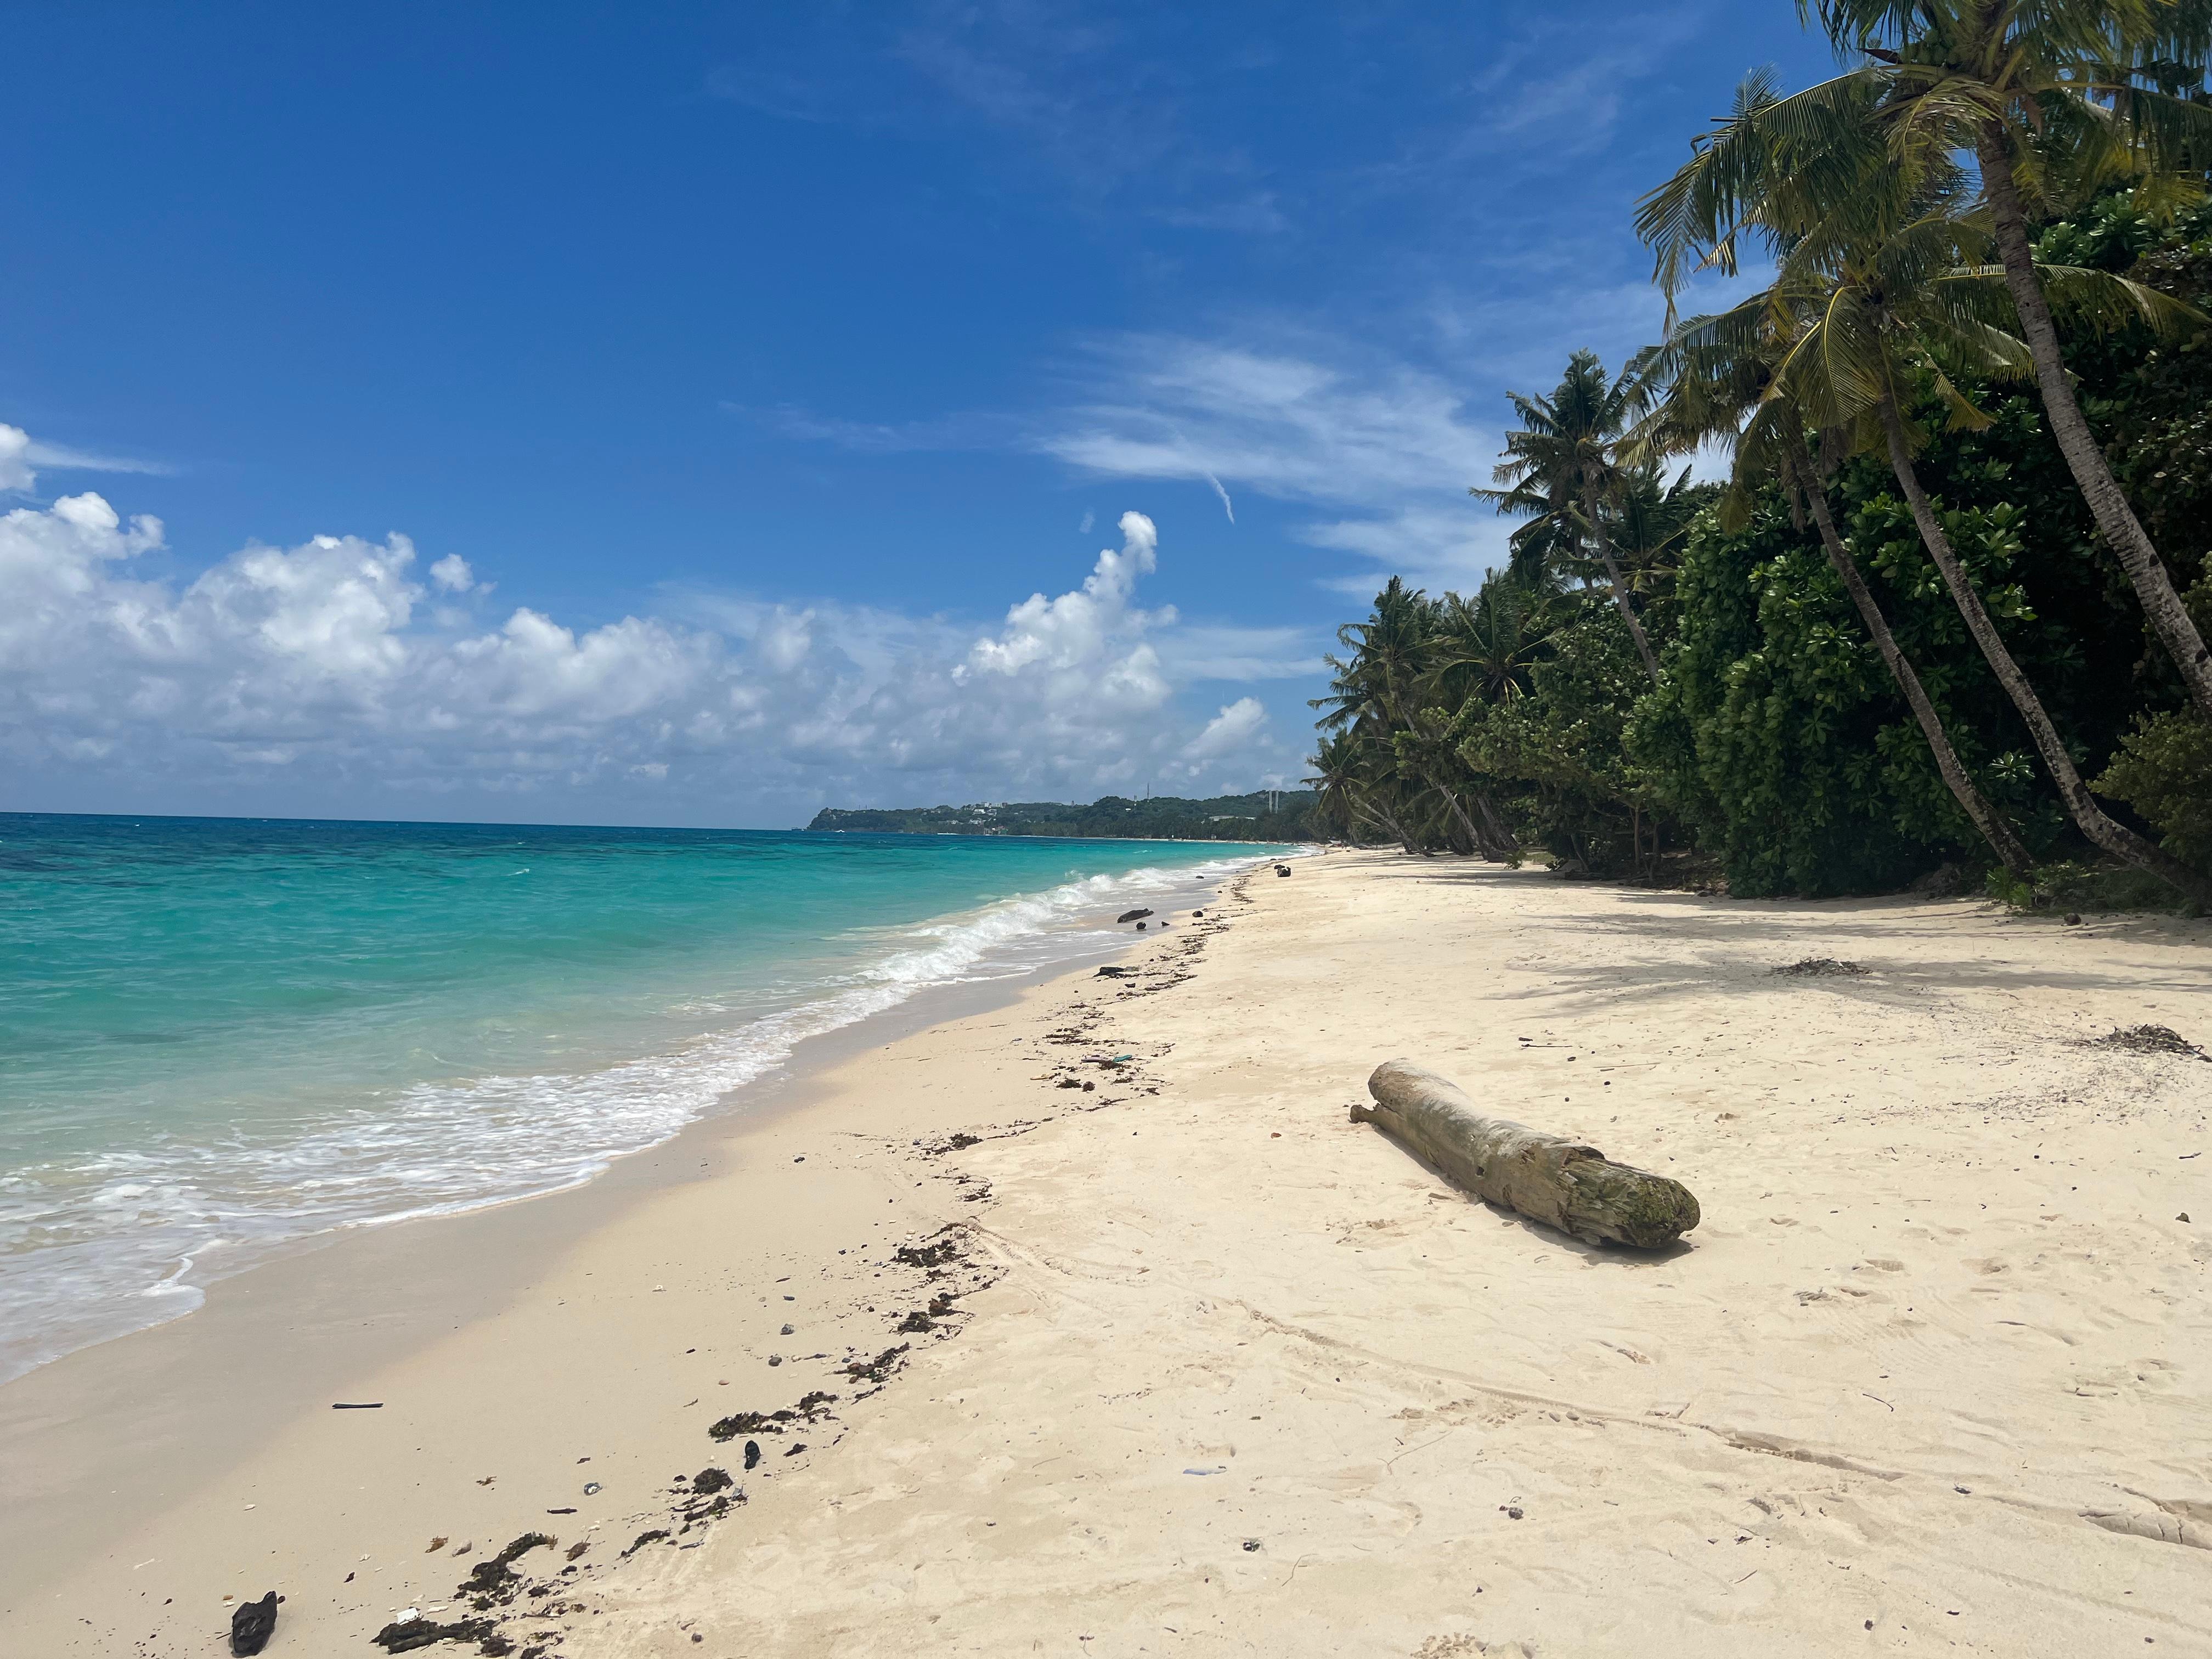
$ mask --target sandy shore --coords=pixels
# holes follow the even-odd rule
[[[391,1231],[374,1273],[288,1262],[188,1321],[82,1354],[0,1391],[4,1507],[60,1542],[0,1549],[0,1646],[27,1654],[218,1654],[232,1595],[287,1595],[273,1655],[370,1655],[369,1634],[410,1607],[439,1622],[474,1616],[455,1586],[502,1545],[534,1531],[556,1537],[497,1571],[496,1644],[590,1656],[1113,1653],[1494,1655],[2212,1652],[2212,1064],[2086,1042],[2148,1022],[2212,1040],[2212,927],[2133,919],[2069,928],[1964,901],[1753,903],[1623,891],[1451,860],[1333,854],[1139,950],[1135,979],[1068,978],[848,1060],[772,1120],[704,1127],[573,1198]],[[1376,1060],[1402,1054],[1434,1065],[1502,1113],[1577,1135],[1692,1186],[1705,1219],[1681,1249],[1656,1257],[1591,1249],[1464,1200],[1344,1111]],[[791,1410],[816,1392],[837,1399],[712,1440],[714,1420]],[[1776,975],[1808,956],[1863,963],[1861,975]],[[195,1423],[244,1453],[194,1461]]]

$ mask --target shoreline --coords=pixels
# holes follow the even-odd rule
[[[747,1138],[819,1106],[828,1073],[939,1026],[999,1013],[1055,981],[1084,978],[1145,948],[1146,937],[1130,934],[1041,967],[1005,975],[932,984],[893,1006],[801,1039],[770,1073],[661,1140],[612,1159],[599,1173],[564,1188],[303,1236],[266,1258],[202,1285],[200,1303],[185,1312],[72,1349],[0,1383],[0,1620],[17,1610],[21,1588],[115,1526],[100,1505],[45,1506],[88,1482],[122,1492],[129,1473],[133,1504],[180,1502],[266,1437],[268,1413],[285,1408],[252,1379],[240,1394],[228,1382],[240,1351],[288,1349],[281,1395],[342,1394],[344,1376],[429,1346],[445,1330],[492,1318],[529,1290],[530,1260],[589,1237],[668,1189],[726,1174]],[[495,1263],[492,1279],[456,1273],[444,1264],[456,1254]],[[1247,872],[1205,878],[1217,892]],[[149,1484],[140,1472],[149,1463],[161,1477]],[[288,1340],[312,1329],[312,1344]]]
[[[354,1653],[389,1618],[476,1616],[453,1592],[472,1561],[533,1529],[561,1539],[517,1563],[541,1598],[490,1608],[521,1650],[630,1656],[1160,1650],[1402,1654],[1884,1651],[1937,1638],[2008,1654],[2132,1649],[2212,1628],[2212,1594],[2185,1531],[2212,1517],[2212,1323],[2203,1312],[2212,1235],[2180,1219],[2212,1131],[2212,1067],[2092,1043],[2109,1028],[2166,1022],[2203,1041],[2212,936],[2202,924],[2100,919],[2069,930],[1966,900],[1724,901],[1571,884],[1457,861],[1338,851],[1308,860],[1133,955],[1134,979],[1062,976],[842,1060],[774,1121],[736,1125],[628,1206],[594,1200],[590,1226],[501,1244],[524,1288],[496,1309],[447,1309],[347,1379],[384,1408],[334,1414],[319,1395],[267,1422],[240,1459],[187,1492],[123,1492],[129,1526],[36,1583],[0,1553],[9,1627],[37,1652],[214,1652],[225,1595],[287,1595],[276,1653]],[[1586,1248],[1458,1196],[1343,1110],[1376,1061],[1401,1053],[1436,1066],[1497,1109],[1687,1180],[1706,1213],[1682,1248],[1652,1258]],[[726,1514],[705,1516],[689,1477],[713,1468],[738,1483]],[[467,1284],[459,1249],[421,1253],[425,1283]],[[1778,975],[1813,956],[1860,961],[1862,976]],[[818,1390],[839,1395],[823,1413],[750,1426]],[[615,1178],[493,1215],[543,1217]]]
[[[672,1048],[621,1054],[575,1074],[513,1080],[586,1086],[657,1062],[680,1068],[718,1043],[759,1040],[785,1047],[762,1057],[759,1073],[641,1143],[592,1148],[595,1167],[562,1171],[531,1185],[484,1190],[291,1228],[283,1210],[253,1215],[237,1238],[199,1237],[159,1262],[141,1261],[141,1271],[160,1274],[130,1285],[101,1284],[88,1292],[96,1317],[70,1319],[71,1292],[55,1287],[42,1311],[64,1316],[44,1324],[27,1315],[33,1339],[0,1330],[0,1387],[76,1352],[192,1315],[212,1286],[305,1251],[320,1250],[354,1233],[544,1200],[602,1179],[614,1165],[663,1144],[690,1125],[749,1105],[792,1075],[828,1064],[878,1030],[908,1030],[981,1005],[998,994],[978,987],[1025,984],[1060,969],[1107,960],[1129,945],[1105,924],[1127,902],[1150,902],[1138,890],[1109,902],[1086,892],[1076,902],[1097,907],[1091,915],[1076,909],[1011,935],[993,927],[1005,913],[1060,900],[1092,884],[1082,878],[1030,891],[1020,891],[910,924],[904,929],[914,943],[889,957],[889,966],[971,933],[982,936],[972,975],[928,980],[890,991],[888,1006],[865,1006],[878,988],[899,983],[865,974],[812,987],[723,1030],[695,1031]],[[1247,847],[1197,864],[1152,866],[1158,894],[1181,890],[1184,878],[1211,867],[1214,882],[1273,854]],[[144,1178],[158,1187],[165,1178],[155,1171]],[[1125,881],[1139,869],[1112,873]],[[772,1035],[794,1026],[801,1035]],[[907,1011],[919,998],[921,1015]]]

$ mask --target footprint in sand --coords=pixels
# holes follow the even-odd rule
[[[1867,1264],[1884,1273],[1900,1273],[1905,1271],[1905,1263],[1893,1258],[1867,1258]]]

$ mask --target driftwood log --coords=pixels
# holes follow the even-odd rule
[[[1686,1188],[1673,1179],[1608,1161],[1595,1148],[1508,1121],[1480,1115],[1464,1093],[1447,1079],[1406,1060],[1389,1060],[1376,1068],[1368,1082],[1375,1107],[1352,1106],[1352,1121],[1373,1122],[1455,1183],[1485,1200],[1591,1243],[1618,1243],[1649,1249],[1662,1248],[1698,1224],[1700,1207]]]

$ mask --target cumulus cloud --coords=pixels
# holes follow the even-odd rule
[[[1222,708],[1195,738],[1185,746],[1184,755],[1192,760],[1208,760],[1247,750],[1266,726],[1268,717],[1265,708],[1256,698],[1248,696]]]
[[[410,811],[422,795],[448,799],[458,816],[572,816],[595,809],[546,800],[501,806],[484,796],[570,794],[623,816],[672,813],[639,804],[641,794],[680,794],[683,817],[720,822],[787,822],[820,803],[1069,796],[1269,775],[1297,763],[1271,738],[1261,704],[1243,696],[1208,720],[1187,703],[1195,684],[1305,674],[1315,660],[1290,630],[1184,626],[1173,606],[1141,605],[1139,586],[1159,568],[1160,533],[1152,519],[1131,511],[1078,586],[1024,598],[988,628],[832,603],[798,607],[678,594],[666,614],[580,624],[524,605],[489,623],[432,601],[487,590],[466,560],[451,553],[422,568],[410,539],[319,536],[290,548],[250,544],[186,582],[141,577],[142,557],[163,547],[163,526],[88,492],[0,514],[0,746],[18,786],[100,787],[202,810],[276,791],[289,811]]]
[[[475,586],[474,573],[467,561],[456,553],[441,558],[428,567],[428,574],[437,588],[448,593],[459,594],[472,591]]]
[[[1011,608],[1000,635],[978,641],[957,676],[975,672],[1010,675],[1041,663],[1056,672],[1095,669],[1113,638],[1176,620],[1172,608],[1148,615],[1130,605],[1138,578],[1157,569],[1158,531],[1152,520],[1132,510],[1122,514],[1118,526],[1125,538],[1122,550],[1103,549],[1082,589],[1048,599],[1041,592]],[[1118,665],[1124,672],[1139,660],[1138,652]]]

